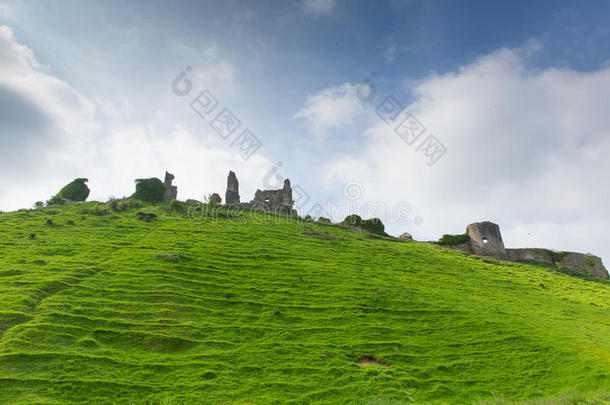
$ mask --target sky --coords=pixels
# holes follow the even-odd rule
[[[175,2],[147,1],[0,1],[0,211],[32,207],[34,202],[47,200],[72,179],[88,177],[93,201],[132,195],[136,178],[163,177],[166,170],[174,174],[179,199],[199,199],[217,191],[223,198],[229,169],[237,173],[242,201],[250,201],[257,189],[280,188],[285,177],[291,179],[297,211],[340,221],[350,213],[381,218],[390,234],[412,233],[416,240],[435,240],[445,233],[463,233],[467,224],[487,220],[500,224],[506,247],[536,247],[594,253],[610,264],[610,31],[610,1],[491,1],[391,0],[189,1]]]

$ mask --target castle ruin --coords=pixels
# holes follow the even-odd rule
[[[248,203],[244,202],[240,202],[239,185],[236,175],[233,171],[230,171],[227,180],[227,187],[225,197],[225,203],[228,205],[237,206],[245,208],[252,208],[270,212],[275,212],[292,213],[294,204],[292,197],[292,191],[291,184],[289,179],[284,180],[283,188],[275,190],[263,190],[257,189],[253,200]]]
[[[265,206],[269,211],[278,212],[284,209],[292,212],[294,202],[292,198],[292,190],[290,180],[286,179],[284,182],[282,189],[274,190],[257,190],[253,202],[258,206]]]
[[[563,267],[581,273],[605,278],[609,278],[608,271],[604,266],[600,257],[587,253],[567,252],[536,248],[505,248],[499,225],[488,221],[470,224],[467,228],[468,242],[459,245],[447,246],[450,248],[481,256],[487,256],[502,260],[517,262],[537,262],[558,267]]]
[[[165,174],[165,182],[164,180],[165,192],[164,197],[166,202],[170,202],[177,199],[177,186],[172,185],[172,183],[175,177],[174,175],[166,171]]]

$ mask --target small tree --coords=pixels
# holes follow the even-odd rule
[[[89,180],[85,178],[78,178],[73,181],[62,188],[57,195],[61,198],[68,200],[75,201],[85,201],[88,197],[90,193],[90,190],[86,184]]]
[[[386,235],[384,226],[382,222],[379,218],[374,218],[363,220],[358,214],[353,214],[348,216],[344,219],[343,224],[346,225],[360,228],[369,232],[381,235]]]
[[[361,228],[366,230],[369,232],[381,235],[385,235],[385,229],[384,225],[380,219],[378,218],[372,218],[366,220],[362,222]]]
[[[220,204],[214,194],[210,194],[204,197],[206,212],[209,215],[214,215],[216,210],[220,205]]]
[[[146,179],[136,179],[136,191],[131,197],[143,201],[152,202],[160,202],[164,200],[165,188],[164,184],[160,179],[156,178],[150,178]]]
[[[344,219],[343,223],[350,226],[361,227],[363,223],[362,219],[359,215],[355,214],[351,214],[353,215],[349,215]]]
[[[56,195],[47,200],[46,205],[48,206],[57,205],[61,205],[65,204],[66,200],[62,198],[57,195]]]

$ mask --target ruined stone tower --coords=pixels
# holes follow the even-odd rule
[[[500,258],[504,258],[506,255],[505,247],[502,238],[499,226],[491,222],[486,221],[468,225],[467,230],[471,246],[474,254],[485,256],[492,256]]]
[[[166,171],[165,176],[164,187],[165,185],[165,192],[164,197],[166,202],[169,202],[173,200],[177,199],[177,187],[173,185],[172,184],[173,181],[175,177],[174,175]]]
[[[232,171],[230,171],[228,176],[227,183],[227,187],[225,197],[225,204],[239,204],[240,202],[239,187],[239,183],[237,179],[236,174]]]

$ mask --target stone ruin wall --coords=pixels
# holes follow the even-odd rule
[[[225,196],[225,204],[246,209],[254,209],[263,211],[292,214],[294,205],[291,184],[289,179],[284,180],[283,188],[276,190],[262,190],[258,189],[255,194],[254,199],[249,202],[241,202],[239,192],[239,183],[234,172],[230,170],[227,180],[227,188]]]
[[[165,190],[164,197],[166,202],[170,202],[177,199],[177,186],[172,185],[172,183],[175,177],[174,175],[166,171],[165,174],[165,178],[164,182]]]
[[[517,248],[515,249],[506,249],[507,256],[507,260],[514,261],[535,261],[545,263],[551,265],[563,267],[573,270],[591,274],[600,277],[609,277],[608,273],[602,262],[601,258],[595,255],[572,252],[554,251],[546,249],[526,248]]]
[[[586,254],[574,252],[553,251],[548,249],[528,248],[505,248],[502,238],[499,225],[487,221],[470,224],[467,228],[469,238],[469,242],[462,244],[447,247],[469,253],[484,256],[493,257],[497,259],[516,262],[525,261],[533,261],[566,268],[586,274],[591,274],[599,277],[610,278],[609,274],[604,266],[600,257],[590,254]]]

